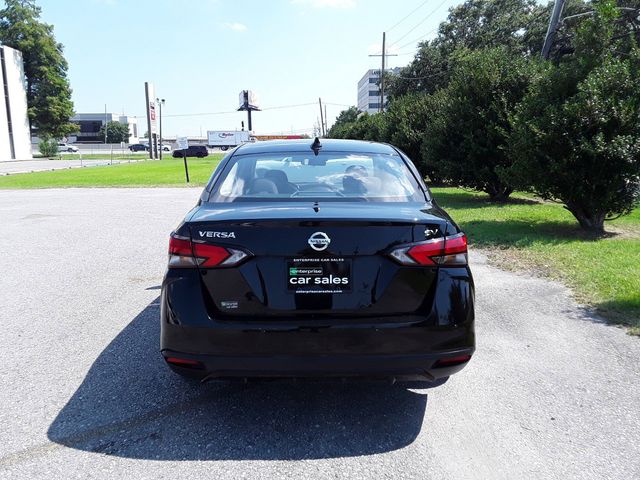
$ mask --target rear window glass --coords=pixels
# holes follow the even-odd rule
[[[248,201],[288,201],[316,199],[328,200],[404,202],[425,200],[423,192],[400,156],[393,154],[381,154],[321,153],[317,156],[311,151],[307,153],[293,153],[248,155],[234,156],[224,170],[211,194],[210,201],[217,202]]]

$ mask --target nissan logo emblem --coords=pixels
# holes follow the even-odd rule
[[[317,251],[322,251],[327,248],[331,241],[327,234],[323,232],[316,232],[309,237],[308,242],[311,248]]]

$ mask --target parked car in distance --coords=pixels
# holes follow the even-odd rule
[[[245,143],[226,156],[213,173],[196,205],[170,235],[168,266],[162,285],[160,305],[161,353],[167,365],[179,374],[206,380],[233,377],[360,377],[431,381],[458,373],[470,360],[475,348],[474,319],[474,283],[468,263],[466,236],[432,196],[415,166],[405,154],[391,145],[353,140],[318,139]]]
[[[63,152],[76,153],[80,150],[77,147],[69,144],[64,143],[60,142],[62,143],[58,143],[58,152]]]
[[[147,146],[143,144],[133,144],[128,147],[131,152],[144,151],[148,151],[148,146]]]
[[[207,147],[203,145],[190,145],[186,151],[186,157],[197,157],[201,158],[205,157],[209,155]],[[173,158],[180,158],[184,156],[184,150],[174,150],[172,154]]]
[[[168,145],[164,145],[164,143],[161,147],[162,151],[171,151],[171,147]]]

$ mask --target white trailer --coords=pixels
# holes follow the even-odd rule
[[[209,147],[218,147],[222,150],[226,150],[251,141],[250,132],[246,131],[208,131],[207,134]]]

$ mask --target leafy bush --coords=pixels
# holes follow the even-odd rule
[[[54,157],[58,155],[58,142],[53,139],[42,139],[39,144],[39,150],[43,157]]]
[[[538,68],[537,63],[520,55],[511,53],[503,48],[459,52],[448,86],[433,93],[430,103],[432,110],[425,120],[422,150],[427,167],[434,170],[437,175],[455,184],[485,192],[493,199],[504,200],[514,191],[512,185],[497,173],[497,168],[508,169],[513,162],[506,149],[510,129],[509,116],[522,98]]]
[[[384,128],[383,135],[384,141],[396,146],[405,152],[414,163],[423,175],[429,177],[431,183],[440,183],[440,178],[430,164],[426,162],[422,155],[421,149],[426,125],[430,120],[433,107],[433,101],[431,95],[421,94],[410,94],[391,100],[388,110],[384,114]]]
[[[359,113],[355,107],[351,107],[350,109],[342,112],[334,125],[329,132],[329,138],[355,139],[375,141],[384,141],[384,116],[378,114],[370,115],[367,113]]]
[[[640,192],[640,96],[637,91],[640,80],[640,50],[636,47],[620,59],[613,55],[617,48],[611,25],[617,14],[611,1],[596,3],[596,14],[579,29],[574,43],[576,49],[573,55],[564,59],[559,65],[550,65],[535,83],[512,119],[513,130],[509,143],[509,150],[515,161],[512,169],[503,172],[503,177],[520,187],[534,192],[544,198],[561,201],[584,229],[599,232],[604,231],[604,221],[630,212],[637,204]]]

